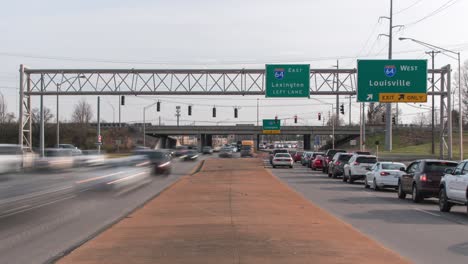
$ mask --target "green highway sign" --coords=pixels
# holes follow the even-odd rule
[[[276,64],[267,64],[265,69],[266,83],[266,97],[309,97],[310,93],[309,89],[310,85],[310,81],[309,77],[310,71],[310,65],[306,64],[300,64],[290,65],[286,64],[282,65]]]
[[[281,126],[281,122],[280,120],[270,119],[264,119],[263,122],[263,133],[266,134],[279,134],[280,132]]]
[[[427,102],[427,60],[357,60],[357,73],[358,77],[357,88],[357,102],[382,102],[386,103],[395,102]]]

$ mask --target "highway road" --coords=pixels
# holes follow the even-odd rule
[[[88,239],[95,234],[141,205],[182,176],[187,174],[196,166],[197,162],[187,162],[175,161],[171,176],[152,176],[148,174],[149,168],[132,166],[83,168],[60,172],[40,172],[6,175],[0,175],[0,263],[47,263]]]
[[[271,169],[272,173],[305,197],[323,209],[333,214],[362,232],[382,243],[382,244],[416,263],[468,263],[468,218],[466,214],[466,207],[454,207],[451,213],[441,213],[438,208],[436,199],[430,199],[421,204],[415,204],[408,198],[404,200],[398,200],[395,190],[382,191],[378,192],[364,188],[363,184],[359,183],[353,184],[343,183],[341,179],[332,179],[320,172],[315,172],[298,164],[292,169],[283,168]]]

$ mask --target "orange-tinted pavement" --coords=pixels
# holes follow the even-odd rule
[[[124,263],[198,263],[202,264],[235,263],[388,263],[408,263],[397,254],[390,251],[314,205],[282,183],[266,171],[260,159],[225,159],[223,160],[208,160],[200,172],[194,176],[185,177],[146,205],[92,240],[86,243],[59,261],[59,263],[81,263],[85,264]]]

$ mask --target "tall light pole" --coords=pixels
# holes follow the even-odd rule
[[[460,59],[461,53],[459,52],[453,51],[418,40],[411,38],[404,37],[400,37],[399,39],[400,41],[405,40],[409,40],[416,43],[429,48],[437,50],[449,57],[454,59],[454,57],[448,55],[445,53],[449,53],[457,55],[458,65],[458,86],[459,106],[459,144],[460,156],[460,160],[463,160],[463,117],[462,98],[461,75],[461,57]],[[447,113],[450,115],[453,113]]]
[[[143,146],[146,147],[146,109],[147,109],[157,104],[157,102],[153,103],[144,107],[143,108]]]
[[[65,80],[59,83],[56,83],[57,88],[56,103],[56,147],[58,147],[60,142],[60,131],[59,112],[59,97],[58,93],[61,85],[72,80],[82,78],[87,78],[83,75],[81,75],[74,77],[65,79]]]

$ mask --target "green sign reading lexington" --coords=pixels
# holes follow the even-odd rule
[[[309,77],[310,71],[310,65],[306,64],[285,65],[271,64],[267,64],[265,68],[266,84],[266,97],[309,97],[310,91],[309,93],[310,81]]]
[[[280,132],[281,124],[280,120],[270,119],[264,119],[263,122],[263,133],[266,134],[279,134]]]
[[[427,102],[427,60],[357,60],[358,69],[357,102],[382,102],[386,103],[395,102]]]

